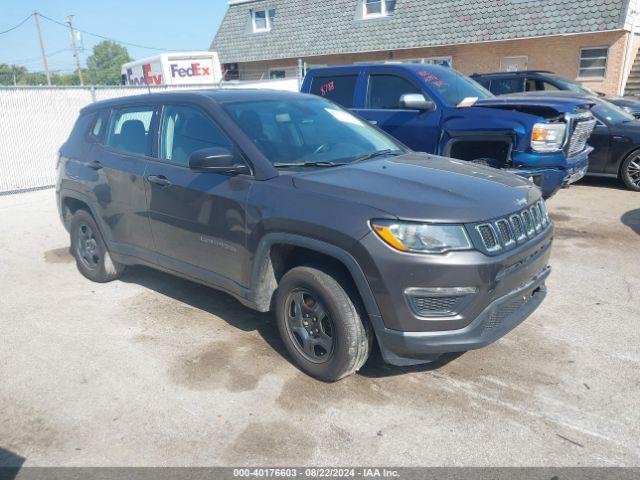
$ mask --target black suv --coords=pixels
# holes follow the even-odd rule
[[[481,74],[474,74],[470,77],[496,95],[526,92],[542,91],[549,92],[566,91],[583,95],[598,97],[605,97],[604,93],[596,92],[584,86],[579,82],[549,71],[537,70],[527,70],[529,71],[500,72]],[[635,117],[640,119],[640,100],[628,97],[612,97],[606,96],[607,100]]]
[[[143,264],[226,291],[248,307],[264,312],[273,310],[287,351],[302,370],[322,380],[335,381],[359,369],[366,361],[376,339],[386,362],[401,366],[431,361],[443,353],[479,348],[501,337],[531,314],[544,298],[553,229],[538,188],[528,181],[494,169],[430,155],[414,153],[383,132],[331,102],[304,94],[260,91],[220,90],[147,95],[100,102],[83,109],[68,141],[61,148],[58,166],[57,199],[62,221],[70,233],[71,248],[81,274],[100,283],[118,278],[126,265]]]

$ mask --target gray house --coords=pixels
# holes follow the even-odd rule
[[[363,62],[407,62],[438,63],[446,61],[464,73],[533,69],[550,70],[579,80],[595,90],[616,94],[623,91],[640,43],[636,34],[636,0],[326,0],[322,2],[307,0],[228,0],[228,10],[210,49],[218,52],[230,78],[249,79],[295,77],[299,63],[309,66]],[[632,73],[628,88],[640,87],[640,64],[637,75]]]

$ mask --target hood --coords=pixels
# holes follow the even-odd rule
[[[595,104],[595,100],[591,97],[579,95],[571,92],[566,92],[534,92],[502,95],[497,97],[486,99],[478,100],[474,106],[482,107],[508,109],[513,109],[546,117],[567,113],[572,113],[582,110],[589,110]]]
[[[529,182],[512,174],[462,161],[421,153],[410,153],[401,156],[367,161],[350,165],[307,172],[293,176],[293,182],[296,188],[319,194],[338,196],[376,208],[400,219],[452,223],[469,223],[486,220],[512,213],[540,198],[540,190]]]

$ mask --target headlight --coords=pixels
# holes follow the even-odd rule
[[[533,150],[540,152],[552,152],[561,150],[564,142],[566,127],[566,125],[562,123],[553,124],[541,123],[536,123],[533,128],[531,138],[531,146]]]
[[[395,249],[406,252],[427,253],[441,253],[453,250],[467,250],[473,248],[463,225],[438,225],[380,220],[372,220],[371,225],[373,229],[383,241]]]

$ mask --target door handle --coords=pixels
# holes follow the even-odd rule
[[[100,161],[96,160],[94,160],[88,164],[88,167],[95,170],[99,170],[103,168],[103,167]]]
[[[373,125],[377,125],[378,123],[378,121],[374,120],[370,120],[369,123]]]
[[[172,184],[165,176],[161,175],[152,175],[147,177],[147,180],[151,183],[155,184],[162,187],[168,187],[172,185]]]

